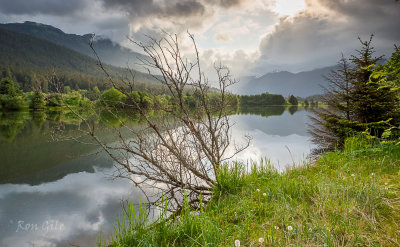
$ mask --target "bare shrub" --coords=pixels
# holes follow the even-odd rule
[[[193,45],[194,57],[193,62],[183,55],[177,35],[166,34],[164,38],[156,39],[148,36],[148,43],[132,42],[142,49],[149,59],[141,59],[142,64],[147,70],[149,74],[165,88],[165,94],[170,96],[170,104],[157,104],[157,116],[150,117],[147,110],[138,101],[132,93],[135,87],[134,73],[130,69],[132,77],[118,80],[109,75],[94,50],[100,67],[106,73],[112,86],[117,89],[125,95],[124,110],[133,109],[135,113],[140,115],[142,122],[139,126],[133,127],[121,120],[114,109],[109,110],[120,122],[120,126],[115,129],[119,139],[117,144],[108,144],[96,135],[96,128],[90,121],[71,108],[69,109],[81,119],[86,126],[84,131],[114,160],[117,171],[116,176],[130,179],[137,186],[147,192],[152,191],[166,199],[169,203],[169,209],[179,212],[182,205],[184,195],[188,196],[190,206],[194,208],[199,206],[200,201],[205,201],[209,199],[213,189],[218,183],[217,174],[221,166],[227,161],[249,145],[250,137],[245,137],[245,144],[238,146],[231,138],[231,130],[232,124],[229,119],[228,110],[232,103],[234,96],[229,93],[228,88],[236,82],[232,77],[228,68],[221,65],[214,66],[218,80],[214,88],[210,87],[210,82],[201,70],[199,54],[193,35],[187,34]],[[185,101],[185,96],[189,90],[195,98],[195,105],[188,105]]]

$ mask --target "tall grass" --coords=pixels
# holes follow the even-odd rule
[[[217,177],[218,185],[215,189],[213,198],[205,207],[193,212],[186,206],[179,217],[173,221],[167,220],[164,214],[154,223],[146,223],[146,218],[142,215],[147,210],[139,208],[139,214],[133,206],[116,222],[116,234],[110,242],[110,246],[234,246],[234,240],[240,240],[242,246],[400,246],[400,147],[393,145],[374,145],[367,140],[359,138],[347,139],[344,151],[329,153],[319,158],[316,164],[279,173],[265,160],[253,165],[249,171],[241,164],[237,163],[230,167],[223,167]],[[259,243],[261,237],[265,242]]]

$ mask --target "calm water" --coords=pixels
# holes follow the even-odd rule
[[[112,178],[113,168],[111,160],[103,153],[97,153],[98,147],[80,144],[72,141],[55,141],[52,137],[52,130],[60,123],[65,123],[65,134],[75,134],[78,122],[65,114],[55,112],[51,113],[38,112],[26,113],[0,113],[0,246],[8,247],[43,246],[94,246],[100,233],[107,235],[111,233],[115,217],[121,210],[121,202],[128,200],[137,204],[144,196],[127,181]],[[244,152],[239,154],[235,159],[242,160],[259,160],[267,157],[280,171],[293,164],[300,165],[310,151],[311,147],[306,125],[308,112],[303,108],[287,110],[283,107],[270,107],[266,108],[251,108],[231,117],[234,122],[233,136],[239,143],[242,136],[247,134],[253,137],[250,147]],[[98,135],[111,143],[115,138],[113,129],[100,124]]]

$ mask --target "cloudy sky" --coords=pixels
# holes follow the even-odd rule
[[[359,46],[357,36],[367,39],[372,32],[375,36],[374,44],[379,53],[390,54],[395,43],[400,44],[400,3],[393,0],[67,0],[12,0],[0,0],[0,23],[19,22],[29,20],[54,25],[69,33],[94,33],[106,36],[126,46],[131,46],[125,37],[129,36],[139,40],[143,39],[145,34],[157,36],[164,30],[173,33],[183,33],[187,30],[194,33],[204,61],[209,62],[221,61],[232,68],[236,76],[261,75],[274,70],[287,70],[295,72],[336,64],[342,52],[348,55]]]

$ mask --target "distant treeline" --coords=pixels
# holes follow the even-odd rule
[[[274,94],[265,93],[257,95],[245,95],[239,96],[240,106],[262,106],[285,105],[291,105],[295,106],[302,105],[306,107],[309,106],[318,106],[318,96],[311,96],[306,98],[296,97],[294,95],[290,95],[288,98],[284,98],[282,95]]]
[[[163,108],[175,105],[178,102],[173,102],[173,98],[164,92],[161,86],[150,88],[144,83],[128,94],[123,93],[117,89],[104,86],[98,87],[97,84],[88,84],[83,81],[82,85],[92,85],[89,87],[79,88],[79,86],[71,87],[70,84],[63,85],[60,92],[54,89],[51,81],[43,91],[43,82],[50,81],[43,78],[42,83],[34,76],[36,85],[32,90],[27,91],[21,90],[20,83],[16,83],[14,79],[19,76],[12,76],[13,78],[5,77],[0,80],[0,108],[4,110],[39,109],[43,109],[47,107],[62,107],[66,104],[75,107],[85,107],[94,106],[98,107],[129,108],[135,108],[135,102],[143,109],[155,109]],[[286,99],[281,95],[264,93],[260,95],[242,95],[226,94],[226,99],[230,108],[245,107],[259,107],[277,105],[292,105],[297,106],[299,103],[295,97],[291,96]],[[188,89],[184,95],[184,102],[191,108],[195,109],[200,101],[200,94],[194,90]],[[215,92],[207,94],[210,105],[215,105],[219,104],[221,94]],[[13,75],[8,70],[0,76]],[[308,106],[307,100],[305,105]]]
[[[284,97],[281,95],[265,93],[258,95],[244,95],[240,96],[240,103],[241,105],[252,106],[261,106],[266,105],[264,106],[271,105],[284,105],[288,104]]]
[[[0,80],[0,109],[7,110],[36,109],[43,109],[49,107],[64,107],[66,104],[73,107],[109,107],[121,109],[135,108],[137,105],[146,110],[164,108],[169,106],[173,107],[178,102],[173,102],[173,97],[166,94],[158,94],[150,93],[148,89],[140,90],[133,90],[128,94],[124,93],[117,89],[111,88],[101,90],[96,86],[90,89],[81,89],[75,90],[68,86],[63,86],[60,92],[44,92],[37,86],[33,91],[23,92],[15,81],[10,78],[6,77]],[[190,107],[195,109],[199,101],[200,94],[195,91],[191,93],[189,89],[184,96],[184,103]],[[230,94],[226,96],[226,101],[230,107],[237,107],[239,103],[239,99],[237,95]],[[219,104],[221,94],[217,93],[209,93],[208,98],[210,105],[214,105]]]

